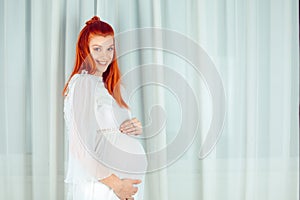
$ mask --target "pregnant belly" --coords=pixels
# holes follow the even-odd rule
[[[121,178],[138,178],[142,177],[145,173],[147,169],[147,160],[144,149],[138,140],[135,138],[119,132],[102,134],[100,138],[99,150],[101,151],[101,159],[107,167],[108,167]]]

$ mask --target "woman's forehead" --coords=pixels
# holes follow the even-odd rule
[[[91,37],[90,42],[90,46],[94,45],[109,46],[114,44],[114,40],[113,36],[110,35],[106,36],[95,35]]]

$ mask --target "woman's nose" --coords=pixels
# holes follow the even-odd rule
[[[97,56],[99,58],[105,58],[105,59],[109,58],[109,54],[103,51],[102,51],[98,53]]]

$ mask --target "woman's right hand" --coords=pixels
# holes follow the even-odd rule
[[[117,183],[113,189],[115,193],[121,200],[132,199],[133,199],[132,196],[135,195],[138,190],[138,188],[133,185],[140,184],[141,182],[142,181],[135,179],[122,179],[118,184]]]
[[[135,195],[138,190],[138,188],[133,185],[140,184],[141,182],[141,180],[135,179],[119,179],[116,175],[112,174],[112,175],[99,181],[110,187],[118,197],[119,198],[122,200],[126,200],[126,199],[130,200],[133,199],[132,196]]]

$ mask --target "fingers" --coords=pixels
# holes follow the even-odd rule
[[[126,120],[126,121],[122,123],[120,128],[124,130],[129,129],[135,127],[142,127],[140,121],[136,118],[134,118],[130,120]]]
[[[120,129],[121,132],[127,134],[134,135],[138,135],[142,133],[142,127],[141,122],[136,118],[134,118],[130,120],[127,120],[121,124]]]
[[[122,188],[123,189],[114,191],[119,198],[120,199],[122,200],[133,199],[133,197],[138,191],[138,187],[136,187],[133,185],[141,183],[141,180],[137,179],[122,179]]]
[[[135,128],[131,128],[124,130],[123,130],[120,132],[130,135],[140,135],[142,132],[142,128],[138,127],[133,127]]]
[[[139,188],[135,187],[134,188],[132,192],[131,196],[135,195],[137,193],[138,189]]]
[[[127,120],[122,123],[121,127],[131,126],[132,123],[134,123],[138,122],[137,118],[135,118]]]
[[[139,179],[122,179],[128,181],[132,184],[140,184],[142,181]]]
[[[134,179],[130,181],[132,182],[130,183],[135,184],[140,184],[142,181],[138,179]]]
[[[134,187],[134,184],[140,183],[140,180],[136,180],[126,179],[128,180],[124,180],[128,182],[130,186],[129,186],[127,191],[125,195],[127,198],[128,199],[132,198],[132,196],[134,196],[138,191],[138,187]]]

